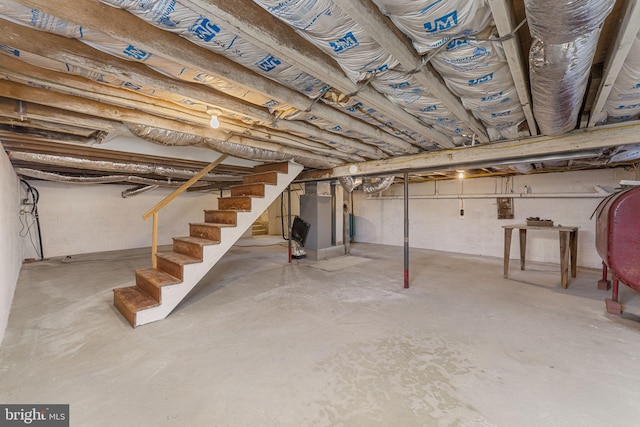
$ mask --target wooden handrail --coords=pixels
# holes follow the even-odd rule
[[[179,195],[190,187],[206,174],[216,167],[229,156],[224,155],[219,158],[211,163],[173,192],[157,204],[143,215],[143,219],[146,220],[155,213],[156,213]]]
[[[157,261],[156,257],[157,251],[157,246],[158,212],[184,191],[188,189],[205,175],[225,160],[228,156],[223,154],[221,157],[211,163],[157,204],[143,215],[143,221],[153,216],[152,254],[152,264],[153,268],[157,268]]]

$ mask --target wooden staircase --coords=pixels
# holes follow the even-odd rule
[[[205,210],[204,215],[204,222],[189,224],[189,236],[173,238],[173,247],[171,252],[159,252],[156,257],[157,268],[140,269],[135,271],[136,279],[135,286],[114,289],[114,305],[133,327],[163,319],[177,306],[205,275],[286,188],[302,170],[302,166],[291,162],[255,166],[253,174],[243,177],[243,184],[232,187],[230,196],[218,198],[218,210]]]

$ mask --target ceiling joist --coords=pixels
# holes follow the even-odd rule
[[[528,76],[522,54],[520,40],[517,32],[514,32],[516,28],[516,23],[512,3],[508,0],[489,0],[489,4],[492,12],[499,37],[506,37],[511,35],[511,37],[503,41],[502,45],[515,86],[528,126],[531,135],[538,135],[537,128],[532,109],[531,98],[529,91]]]
[[[604,68],[604,72],[591,112],[588,125],[590,127],[595,126],[602,118],[607,117],[602,114],[607,100],[634,41],[640,31],[640,5],[637,1],[631,0],[626,3],[626,9],[619,27],[619,31],[615,40],[609,52]]]
[[[413,70],[420,67],[421,59],[412,47],[398,33],[392,25],[389,19],[382,15],[377,7],[369,0],[332,0],[372,37],[407,70]],[[468,126],[476,135],[476,141],[488,143],[489,139],[485,128],[474,116],[465,109],[458,98],[448,90],[430,64],[426,64],[414,77],[432,94],[456,115],[464,125]]]
[[[183,96],[188,99],[210,105],[267,123],[273,123],[273,116],[264,109],[239,100],[198,84],[178,81],[155,72],[143,65],[122,60],[91,48],[75,40],[34,30],[0,19],[0,43],[56,61],[63,60],[68,63],[79,64],[86,70],[103,75],[108,75],[126,81],[130,81],[171,94]],[[312,136],[322,141],[333,142],[351,147],[366,154],[370,158],[379,159],[385,157],[384,153],[379,149],[351,138],[323,130],[304,122],[280,120],[274,125],[279,129]],[[21,68],[28,77],[40,77],[49,83],[58,82],[73,87],[77,83],[88,95],[94,91],[117,94],[116,98],[120,97],[123,102],[141,97],[149,103],[155,101],[132,91],[125,91],[92,82],[74,76],[62,77],[52,71],[37,73],[26,64]],[[7,58],[6,64],[16,63],[14,58]],[[205,116],[194,111],[192,115],[197,115],[204,120]],[[156,114],[165,116],[159,109]],[[107,87],[99,90],[97,86]],[[0,71],[5,67],[0,66]]]
[[[407,171],[416,171],[439,168],[443,170],[480,164],[503,163],[508,160],[518,164],[518,159],[529,158],[533,156],[546,156],[562,153],[577,153],[581,151],[602,149],[614,146],[640,143],[640,121],[577,130],[569,134],[557,136],[540,136],[461,149],[443,150],[435,152],[394,158],[380,161],[372,161],[338,166],[331,170],[305,172],[298,177],[299,181],[312,180],[323,180],[347,176],[387,175]]]
[[[212,13],[234,28],[254,44],[265,50],[273,53],[306,73],[330,84],[338,90],[346,94],[352,94],[357,92],[357,97],[366,103],[367,107],[372,107],[383,113],[387,117],[428,139],[433,141],[445,148],[455,146],[450,138],[435,129],[427,126],[376,91],[368,86],[355,84],[344,74],[334,61],[309,42],[301,37],[291,28],[282,24],[270,14],[251,2],[230,2],[226,0],[192,0],[191,3],[198,6],[204,14]],[[278,31],[272,30],[278,27]]]
[[[247,89],[278,100],[302,111],[306,110],[313,104],[309,98],[276,82],[252,72],[228,59],[196,45],[177,35],[164,31],[142,21],[129,13],[92,0],[78,0],[71,3],[64,0],[19,0],[23,4],[85,27],[90,28],[123,42],[135,45],[137,48],[171,60],[193,69],[201,71],[229,82],[233,82]],[[336,124],[393,146],[396,150],[406,153],[417,153],[418,149],[405,141],[322,103],[316,103],[313,107],[314,114]],[[88,62],[92,58],[83,58]]]

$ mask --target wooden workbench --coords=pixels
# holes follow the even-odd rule
[[[513,229],[519,229],[520,255],[520,269],[525,271],[526,238],[528,230],[558,231],[560,248],[561,283],[563,288],[567,288],[569,279],[569,260],[571,268],[571,277],[576,277],[578,231],[579,227],[573,226],[531,226],[524,224],[503,225],[505,231],[504,238],[504,277],[508,278],[509,263],[510,257],[511,238]]]

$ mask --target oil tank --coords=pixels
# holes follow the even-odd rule
[[[596,249],[603,262],[603,280],[598,283],[606,282],[607,268],[611,271],[613,288],[611,299],[605,299],[608,313],[621,314],[621,306],[618,300],[618,283],[622,282],[626,285],[636,290],[640,290],[640,186],[635,186],[611,196],[600,205],[596,212]]]

